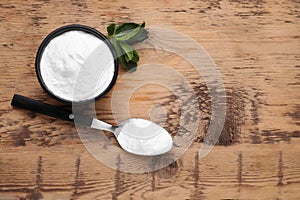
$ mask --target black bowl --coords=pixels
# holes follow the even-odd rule
[[[113,86],[117,78],[118,72],[118,62],[117,55],[113,46],[109,41],[105,35],[95,29],[88,26],[76,24],[71,24],[73,25],[67,25],[59,28],[53,31],[44,39],[39,48],[37,54],[35,62],[35,67],[38,80],[43,89],[51,96],[60,101],[64,103],[85,103],[97,100],[105,95]],[[44,50],[51,40],[60,35],[64,33],[73,30],[83,31],[85,32],[93,35],[105,42],[110,49],[113,55],[114,59],[114,75],[112,80],[107,88],[100,94],[94,98],[80,101],[71,101],[60,97],[56,95],[51,91],[49,90],[47,86],[43,80],[40,69],[40,63]]]

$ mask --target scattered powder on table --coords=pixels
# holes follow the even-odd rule
[[[104,41],[91,34],[82,31],[73,30],[64,33],[52,39],[45,48],[41,58],[40,69],[42,78],[47,87],[54,95],[69,101],[79,101],[91,99],[96,97],[107,89],[113,78],[114,74],[114,59],[111,51]]]

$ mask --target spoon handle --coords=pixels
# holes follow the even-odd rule
[[[70,111],[63,109],[59,107],[41,102],[21,95],[15,94],[12,99],[11,104],[12,106],[20,108],[38,113],[50,116],[56,118],[72,122],[76,119],[76,124],[77,122],[82,125],[91,126],[93,118],[83,115],[75,115]]]

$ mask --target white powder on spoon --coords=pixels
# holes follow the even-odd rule
[[[172,138],[167,131],[158,125],[147,120],[135,118],[133,118],[129,121],[125,121],[125,123],[120,125],[117,133],[117,137],[118,141],[122,148],[129,152],[141,155],[156,155],[167,152],[171,149],[173,145]]]
[[[40,61],[40,69],[42,78],[48,89],[55,95],[69,101],[79,101],[91,99],[96,97],[103,92],[104,92],[111,82],[114,75],[114,59],[111,51],[104,41],[91,34],[81,31],[74,30],[66,32],[52,39],[45,48]]]

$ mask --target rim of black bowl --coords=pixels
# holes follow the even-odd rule
[[[39,47],[36,58],[35,63],[35,68],[37,77],[40,84],[45,91],[51,96],[60,101],[64,103],[86,103],[98,100],[99,99],[109,92],[115,83],[118,75],[118,60],[116,52],[113,46],[105,35],[93,28],[85,25],[77,24],[70,24],[72,25],[67,25],[60,27],[56,29],[46,36],[46,38],[44,39]],[[51,40],[60,35],[64,33],[69,31],[73,31],[74,30],[83,31],[93,35],[105,42],[110,49],[113,55],[114,59],[114,75],[108,87],[101,93],[97,96],[90,99],[83,100],[77,101],[71,101],[60,97],[56,95],[50,90],[49,90],[42,77],[40,69],[40,63],[44,50]]]

